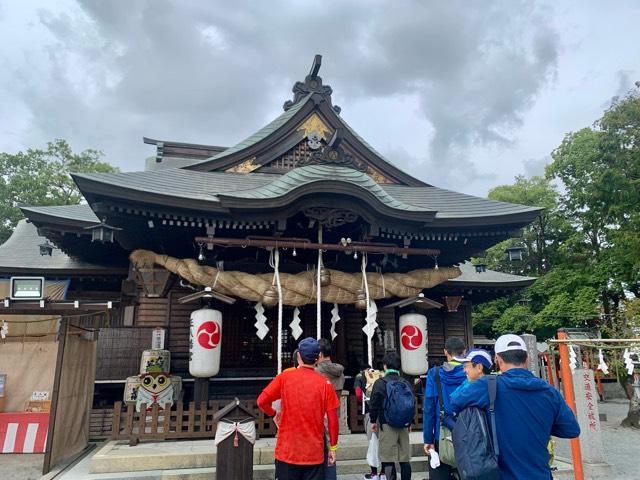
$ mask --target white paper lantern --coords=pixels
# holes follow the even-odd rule
[[[399,335],[402,369],[407,375],[422,375],[426,373],[428,368],[427,361],[427,318],[423,315],[415,313],[408,313],[400,316],[399,321]]]
[[[222,315],[220,311],[208,308],[204,308],[192,312],[190,319],[190,350],[189,371],[192,376],[197,377],[210,377],[218,374],[220,367],[220,360],[222,336]]]

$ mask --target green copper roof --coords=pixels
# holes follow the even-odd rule
[[[299,111],[300,111],[310,98],[310,94],[308,96],[298,102],[271,122],[256,132],[239,143],[206,160],[196,163],[202,163],[220,159],[237,152],[245,149],[259,142],[281,127]]]
[[[432,210],[406,203],[396,199],[388,193],[368,175],[362,172],[346,167],[326,164],[322,165],[309,165],[293,169],[286,174],[278,177],[268,184],[255,188],[227,192],[219,196],[250,199],[268,199],[281,197],[301,186],[324,181],[349,183],[366,190],[373,195],[382,203],[391,208],[407,211],[425,212]]]

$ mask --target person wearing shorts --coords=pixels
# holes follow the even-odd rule
[[[401,361],[398,353],[392,352],[385,355],[382,361],[385,374],[384,378],[378,379],[374,384],[369,407],[373,433],[378,433],[379,443],[379,455],[382,466],[382,472],[388,480],[396,480],[396,461],[400,464],[402,480],[411,480],[411,449],[409,435],[409,428],[396,428],[389,425],[386,421],[384,407],[387,398],[386,381],[407,381],[400,376]]]
[[[299,343],[297,356],[299,364],[298,368],[283,372],[274,378],[259,396],[257,401],[259,408],[269,416],[277,414],[271,405],[275,401],[281,399],[281,412],[278,421],[278,432],[275,449],[276,469],[276,480],[323,480],[325,467],[324,455],[325,441],[325,418],[327,419],[329,442],[328,463],[335,464],[339,429],[338,411],[339,402],[334,389],[329,381],[317,372],[314,367],[320,352],[318,341],[308,336]]]

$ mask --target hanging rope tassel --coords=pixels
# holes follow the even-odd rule
[[[279,269],[279,250],[277,247],[274,251],[274,271],[278,297],[278,330],[277,339],[278,343],[277,348],[277,366],[278,364],[277,372],[281,374],[282,368],[282,350],[283,306],[282,286],[281,285]]]
[[[363,329],[367,337],[367,353],[368,363],[371,367],[373,364],[373,347],[372,342],[375,329],[374,325],[377,308],[373,309],[371,303],[369,288],[366,274],[367,258],[367,254],[363,252],[361,262],[362,282],[365,290],[366,308],[366,324]]]
[[[322,260],[322,251],[320,248],[318,251],[318,259],[316,283],[316,316],[317,314],[316,325],[317,339],[319,340],[321,337],[321,269],[323,265]],[[323,230],[322,225],[319,224],[318,231],[318,243],[323,243]]]
[[[604,359],[603,350],[599,348],[598,353],[599,363],[597,368],[601,370],[605,375],[608,375],[609,371],[608,367]]]
[[[236,428],[234,439],[234,447],[239,447],[239,442],[238,431]]]

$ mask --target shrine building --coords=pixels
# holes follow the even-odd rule
[[[495,201],[439,188],[426,171],[419,180],[400,169],[357,134],[341,116],[341,108],[332,103],[332,89],[319,77],[320,59],[317,55],[308,76],[293,86],[293,97],[284,103],[282,114],[236,145],[228,147],[143,138],[155,150],[142,172],[74,174],[73,179],[87,202],[76,206],[22,206],[25,217],[0,250],[0,285],[13,277],[42,278],[51,292],[37,299],[8,297],[0,307],[0,318],[76,316],[98,328],[93,407],[122,399],[125,378],[138,374],[141,353],[151,346],[152,332],[162,329],[163,347],[171,353],[171,374],[182,378],[184,400],[194,398],[194,383],[189,371],[191,313],[206,304],[221,312],[222,327],[213,341],[220,350],[219,373],[206,380],[209,399],[254,398],[278,370],[290,366],[297,341],[306,336],[332,339],[333,360],[344,365],[348,379],[369,363],[377,364],[386,350],[401,350],[400,316],[411,311],[425,315],[428,323],[416,341],[426,348],[425,366],[441,363],[445,338],[456,335],[473,344],[471,304],[523,289],[535,279],[490,271],[468,261],[501,241],[514,237],[540,213],[538,208]],[[45,325],[42,335],[55,334],[56,325]],[[22,326],[8,333],[11,339],[27,328]],[[379,121],[392,121],[381,112]]]

